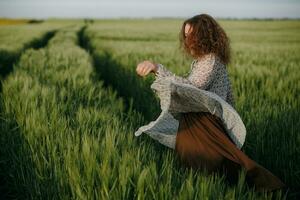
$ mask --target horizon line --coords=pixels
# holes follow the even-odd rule
[[[20,19],[35,20],[35,19],[39,20],[60,19],[79,20],[77,19],[88,19],[101,20],[105,19],[110,20],[117,19],[115,20],[126,19],[186,19],[186,17],[182,17],[166,16],[165,17],[161,16],[143,17],[48,17],[44,18],[34,17],[6,17],[0,16],[0,19],[12,19],[16,20]],[[300,17],[215,17],[213,18],[217,19],[236,20],[300,20]]]

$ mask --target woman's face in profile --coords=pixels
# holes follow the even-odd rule
[[[191,25],[187,23],[185,26],[185,37],[187,37],[187,36],[192,30],[192,26]]]
[[[193,28],[190,24],[187,23],[185,26],[185,37],[187,37],[191,32]],[[190,52],[193,56],[194,55],[194,51],[192,50],[190,50]]]

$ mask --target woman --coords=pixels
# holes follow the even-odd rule
[[[229,136],[228,129],[224,128],[224,124],[220,118],[210,112],[182,112],[179,118],[179,125],[176,136],[175,146],[175,150],[180,159],[181,163],[185,166],[203,170],[210,173],[215,172],[225,173],[227,178],[230,183],[236,183],[238,178],[239,172],[242,167],[246,170],[246,181],[249,186],[254,186],[257,191],[265,190],[270,191],[286,187],[286,185],[269,171],[251,159],[240,150],[241,146],[238,141]],[[155,74],[157,78],[163,78],[172,77],[178,82],[195,86],[200,89],[209,91],[215,94],[223,100],[235,108],[231,85],[226,66],[230,61],[230,49],[229,40],[223,28],[210,16],[206,14],[201,14],[188,19],[183,23],[180,34],[181,45],[186,53],[194,58],[194,60],[191,65],[191,69],[187,77],[183,77],[177,76],[160,64],[151,62],[147,60],[139,63],[136,69],[138,75],[145,76],[151,72]]]

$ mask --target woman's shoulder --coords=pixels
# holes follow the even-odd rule
[[[201,56],[194,59],[193,63],[197,64],[198,63],[214,63],[215,59],[216,61],[217,56],[213,53],[207,53],[209,54],[205,54]]]
[[[195,67],[208,68],[206,67],[210,68],[214,68],[214,65],[218,63],[215,62],[217,61],[217,57],[216,55],[212,53],[207,53],[209,54],[206,54],[200,57],[194,59],[192,63],[193,66]]]
[[[204,65],[213,66],[215,68],[222,68],[226,69],[226,65],[225,65],[217,54],[213,53],[209,53],[207,54],[206,54],[200,58],[197,58],[195,62],[195,65]]]

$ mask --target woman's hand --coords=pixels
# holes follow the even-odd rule
[[[156,64],[151,62],[147,60],[144,61],[138,64],[136,70],[137,74],[141,76],[145,76],[151,72],[155,73],[157,71],[157,67]]]

